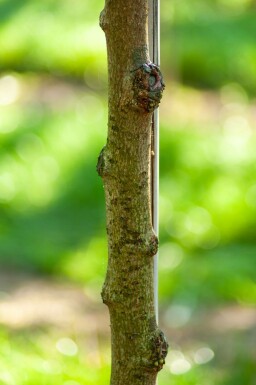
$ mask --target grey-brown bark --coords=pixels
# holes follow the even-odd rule
[[[150,62],[148,52],[147,26],[148,0],[129,1],[125,0],[106,0],[105,7],[100,16],[100,24],[106,35],[108,59],[109,95],[109,114],[107,143],[99,156],[97,169],[103,180],[106,199],[107,225],[109,257],[107,274],[102,293],[103,302],[109,307],[111,325],[112,357],[111,385],[154,385],[158,371],[162,368],[168,347],[163,334],[156,325],[153,292],[153,257],[157,250],[158,240],[152,228],[150,186],[151,130],[152,112],[159,104],[164,86],[160,69]]]

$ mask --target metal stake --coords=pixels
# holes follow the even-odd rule
[[[156,234],[158,237],[159,229],[159,216],[158,212],[159,190],[159,113],[158,109],[154,111],[152,121],[152,141],[151,176],[152,174],[151,183],[151,191],[152,213],[152,217],[153,227]],[[160,22],[159,20],[160,0],[148,0],[149,2],[148,34],[150,57],[151,61],[158,66],[160,65]],[[158,252],[154,257],[154,300],[156,320],[158,324]]]

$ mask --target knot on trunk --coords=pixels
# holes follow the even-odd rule
[[[111,300],[110,289],[108,284],[106,280],[105,281],[102,289],[101,296],[102,300],[105,305],[110,306],[111,304]]]
[[[153,112],[159,105],[165,85],[164,84],[162,75],[159,67],[152,63],[145,63],[137,69],[134,72],[133,88],[134,94],[134,103],[136,108],[143,111],[148,112]]]
[[[105,7],[101,12],[100,14],[99,23],[100,26],[105,33],[107,28],[106,12]]]
[[[106,146],[104,146],[99,155],[97,164],[96,169],[99,176],[104,177],[110,175],[111,166],[113,163],[112,159],[107,153]]]
[[[96,168],[97,172],[99,176],[103,177],[105,172],[105,155],[104,157],[105,150],[105,146],[104,146],[99,155]]]
[[[149,238],[149,242],[147,244],[147,253],[148,255],[153,257],[157,253],[158,249],[158,245],[159,243],[158,238],[152,228],[152,232],[150,237]]]
[[[166,339],[164,333],[160,330],[158,328],[152,340],[152,356],[150,361],[152,370],[156,371],[160,371],[165,363],[165,359],[167,355],[169,345]]]

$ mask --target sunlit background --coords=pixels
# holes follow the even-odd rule
[[[98,155],[106,140],[107,108],[106,48],[104,35],[98,25],[98,16],[103,7],[103,1],[75,0],[0,0],[0,304],[0,385],[107,385],[110,372],[109,323],[107,309],[101,304],[100,293],[105,273],[107,256],[105,233],[104,196],[101,180],[94,171]],[[255,385],[256,339],[256,93],[256,0],[161,0],[161,61],[166,83],[166,91],[161,105],[160,162],[160,257],[159,264],[160,324],[167,334],[171,347],[165,368],[159,376],[159,385]]]

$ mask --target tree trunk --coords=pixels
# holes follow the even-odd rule
[[[106,35],[108,59],[109,97],[108,142],[99,155],[97,168],[99,175],[103,178],[106,200],[108,244],[109,257],[107,273],[102,293],[103,302],[108,306],[110,314],[112,354],[111,385],[155,385],[157,373],[163,366],[168,346],[163,334],[157,327],[154,308],[153,272],[153,257],[157,250],[158,240],[152,228],[151,197],[150,191],[151,149],[151,131],[152,113],[159,104],[164,86],[159,68],[150,62],[148,51],[147,22],[148,14],[148,0],[129,1],[125,0],[106,0],[105,7],[100,16],[100,24]]]

